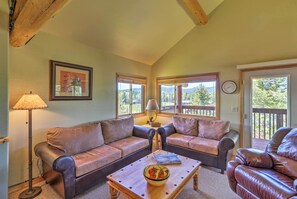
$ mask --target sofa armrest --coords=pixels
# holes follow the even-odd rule
[[[63,178],[64,182],[65,190],[64,188],[65,193],[64,194],[65,198],[72,198],[75,194],[75,180],[76,176],[75,172],[75,163],[72,157],[66,154],[60,150],[55,148],[48,145],[47,142],[43,142],[38,144],[34,147],[35,153],[38,157],[39,157],[49,166],[55,171],[61,174]]]
[[[230,130],[225,136],[223,136],[219,142],[218,146],[219,152],[229,152],[227,151],[234,148],[237,141],[239,137],[239,136],[238,132],[234,130]]]
[[[168,124],[159,128],[158,129],[158,133],[160,134],[162,142],[162,149],[166,150],[166,137],[167,137],[175,133],[176,133],[175,129],[173,125],[173,123],[169,123],[171,124]]]
[[[153,128],[146,127],[144,126],[134,125],[133,132],[133,136],[136,136],[141,138],[148,139],[149,141],[150,147],[152,150],[153,138],[155,134],[155,129]]]
[[[224,173],[223,168],[226,168],[227,161],[230,159],[229,154],[231,154],[232,151],[231,150],[234,148],[239,136],[238,132],[234,130],[230,130],[225,136],[223,136],[219,142],[218,147],[218,167],[221,168],[221,173]],[[228,155],[229,150],[230,152]]]
[[[239,163],[240,164],[249,166],[253,167],[266,168],[271,169],[273,166],[273,161],[268,153],[265,152],[260,150],[249,148],[242,148],[238,149],[236,154],[235,161]]]
[[[56,147],[52,147],[46,142],[41,142],[34,147],[35,155],[41,158],[43,162],[44,162],[48,165],[52,167],[53,164],[56,159],[60,157],[65,155],[65,153],[64,152],[60,150],[55,148]]]

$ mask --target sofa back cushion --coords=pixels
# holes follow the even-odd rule
[[[217,120],[211,120],[199,119],[199,135],[197,136],[210,139],[219,140],[228,132],[229,132],[230,124],[230,122],[229,121]]]
[[[295,128],[296,129],[292,129],[283,139],[277,150],[277,154],[281,156],[283,156],[291,159],[295,161],[297,161],[297,129]]]
[[[132,136],[134,125],[134,118],[132,117],[128,117],[126,118],[118,119],[106,120],[101,122],[103,135],[105,144],[108,144],[115,141],[126,138]]]
[[[267,145],[266,150],[267,152],[272,153],[270,152],[277,153],[277,150],[279,146],[282,142],[282,141],[287,134],[292,130],[292,128],[286,127],[282,127],[280,128],[275,132]]]
[[[197,119],[193,118],[187,118],[174,116],[173,119],[173,125],[176,131],[176,132],[181,134],[188,135],[197,136],[198,134],[198,123]]]
[[[47,137],[47,141],[49,145],[53,146],[63,151],[67,154],[72,155],[90,150],[91,149],[98,147],[104,144],[104,141],[101,128],[101,124],[99,123],[94,123],[92,124],[83,125],[79,126],[70,128],[60,128],[62,127],[52,128],[48,129]]]
[[[292,160],[292,159],[281,156],[275,153],[270,153],[270,155],[273,161],[274,165],[274,170],[275,170],[290,177],[294,179],[297,179],[297,161]]]

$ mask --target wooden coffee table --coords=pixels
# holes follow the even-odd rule
[[[170,176],[168,180],[165,185],[159,186],[155,186],[148,184],[143,175],[143,171],[146,166],[152,164],[156,164],[156,162],[153,158],[152,153],[115,172],[107,176],[108,180],[108,184],[110,187],[110,195],[112,199],[116,199],[120,193],[122,193],[130,198],[136,199],[141,198],[148,198],[152,199],[159,198],[165,199],[170,198],[175,198],[182,190],[190,180],[193,177],[193,186],[194,190],[198,191],[198,178],[200,167],[201,162],[196,160],[191,159],[183,156],[178,155],[182,163],[178,164],[166,165],[170,172]],[[168,153],[165,151],[159,150],[153,153]]]

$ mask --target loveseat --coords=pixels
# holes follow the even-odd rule
[[[48,129],[47,137],[47,141],[40,143],[35,146],[35,154],[42,160],[43,176],[47,183],[51,184],[54,189],[64,198],[69,199],[85,191],[91,187],[105,180],[107,175],[151,153],[152,151],[152,140],[155,133],[155,129],[134,125],[134,120],[132,116],[124,119],[117,119],[94,122],[69,128],[54,128]]]
[[[235,160],[228,162],[227,172],[230,188],[241,197],[245,199],[252,199],[256,198],[267,199],[297,199],[297,129],[287,128],[280,128],[272,137],[272,138],[268,144],[265,151],[248,148],[244,148],[238,149]]]
[[[230,130],[230,122],[221,120],[212,120],[193,118],[189,118],[173,116],[172,123],[159,128],[158,131],[161,137],[162,141],[162,149],[168,151],[201,161],[203,164],[218,168],[220,169],[222,174],[226,169],[227,161],[231,158],[233,149],[238,139],[238,132],[234,130]]]

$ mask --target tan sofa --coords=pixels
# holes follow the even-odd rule
[[[37,156],[41,158],[43,167],[43,176],[63,198],[72,198],[104,180],[107,175],[152,152],[152,140],[155,133],[154,129],[134,125],[134,121],[133,117],[127,117],[129,118],[108,120],[86,124],[70,128],[52,128],[48,130],[47,137],[47,142],[40,143],[35,146],[35,152]]]
[[[169,124],[158,129],[162,139],[162,145],[163,149],[172,152],[191,158],[195,159],[200,160],[203,164],[215,167],[220,169],[223,174],[226,169],[226,164],[232,154],[232,151],[238,139],[238,132],[230,129],[230,122],[221,120],[210,120],[194,118],[187,118],[174,116],[172,120],[173,122]]]

